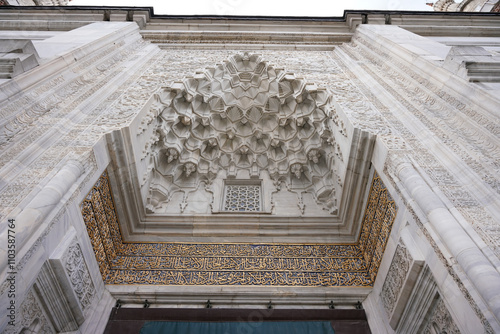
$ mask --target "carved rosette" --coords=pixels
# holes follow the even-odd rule
[[[166,202],[177,189],[196,189],[201,182],[209,184],[223,172],[223,177],[238,177],[243,174],[249,177],[262,177],[263,171],[276,182],[286,182],[289,187],[298,187],[303,191],[312,192],[318,203],[332,202],[338,178],[333,176],[335,160],[339,158],[333,133],[331,96],[326,91],[262,60],[259,55],[245,53],[235,55],[225,62],[198,72],[194,75],[163,89],[157,93],[151,106],[151,111],[142,122],[139,133],[152,124],[154,130],[143,151],[143,159],[150,155],[154,161],[153,179],[150,183],[150,196],[147,208],[156,213],[162,202]]]
[[[68,276],[72,285],[72,287],[78,299],[83,310],[85,310],[91,303],[96,293],[95,287],[85,261],[79,244],[75,242],[68,249],[64,257],[65,267]]]

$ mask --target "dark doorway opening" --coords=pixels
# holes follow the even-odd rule
[[[155,321],[210,322],[247,322],[251,324],[255,324],[259,322],[289,322],[298,321],[302,322],[315,321],[329,321],[335,333],[336,334],[371,334],[364,310],[350,309],[233,309],[201,308],[197,309],[175,308],[113,308],[107,325],[104,334],[139,334],[143,326],[148,322]]]

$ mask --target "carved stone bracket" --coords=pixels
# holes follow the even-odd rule
[[[455,334],[459,334],[461,333],[453,319],[444,302],[442,298],[438,298],[433,308],[429,311],[430,315],[429,319],[426,324],[423,334],[442,333]]]
[[[396,329],[396,333],[406,334],[421,333],[429,334],[432,333],[450,333],[457,334],[461,332],[453,319],[446,305],[444,300],[440,294],[429,267],[425,266],[417,281],[409,299],[408,306],[401,317],[401,320]]]

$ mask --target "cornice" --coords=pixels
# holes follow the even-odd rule
[[[55,6],[46,7],[12,6],[3,6],[0,10],[0,30],[33,30],[66,31],[99,21],[115,21],[137,22],[144,38],[163,47],[190,48],[197,46],[206,48],[211,46],[218,47],[229,45],[237,45],[252,49],[259,48],[269,48],[280,49],[287,48],[316,49],[325,50],[342,43],[349,42],[358,25],[365,24],[392,24],[422,35],[444,35],[449,36],[462,35],[466,29],[469,36],[496,36],[500,22],[497,13],[429,12],[413,11],[346,10],[342,17],[221,16],[215,15],[171,15],[155,14],[153,7]]]

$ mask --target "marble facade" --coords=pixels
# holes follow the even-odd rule
[[[264,307],[271,299],[276,308],[327,308],[331,300],[337,308],[353,308],[361,300],[373,333],[437,333],[444,328],[453,333],[500,333],[500,132],[499,107],[500,21],[496,14],[444,13],[346,12],[343,18],[324,19],[159,17],[148,8],[59,8],[0,8],[0,101],[1,305],[15,305],[13,326],[7,306],[1,310],[0,332],[75,333],[102,333],[114,303],[119,299],[126,308],[140,305],[147,299],[153,307],[202,307],[209,298],[215,307]]]

